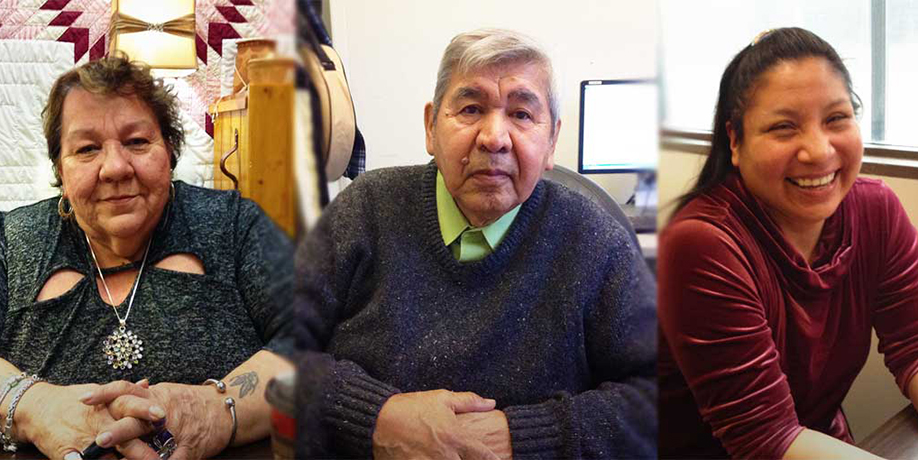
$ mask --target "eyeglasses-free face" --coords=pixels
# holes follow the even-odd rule
[[[763,74],[755,86],[743,118],[744,138],[738,139],[734,130],[729,128],[733,164],[738,168],[746,186],[765,205],[771,216],[785,232],[805,225],[819,225],[834,212],[853,184],[860,169],[863,152],[863,146],[851,99],[843,80],[825,59],[815,57],[781,62]]]

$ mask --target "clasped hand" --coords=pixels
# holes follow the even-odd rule
[[[452,392],[445,389],[421,392],[397,394],[389,398],[380,410],[373,436],[373,455],[375,459],[486,459],[491,460],[511,458],[510,436],[506,418],[502,412],[495,410],[495,400],[486,399],[472,392]]]
[[[18,409],[15,421],[22,426],[19,437],[26,439],[51,458],[77,459],[79,453],[93,442],[102,447],[115,447],[125,458],[158,460],[157,452],[140,438],[153,432],[152,422],[166,418],[166,427],[174,436],[178,446],[171,458],[177,460],[188,458],[200,458],[217,453],[228,440],[229,431],[213,433],[216,429],[202,413],[206,413],[208,402],[198,387],[165,383],[150,386],[146,380],[134,383],[119,380],[102,385],[93,384],[61,386],[47,384],[37,385],[24,394],[29,397],[29,410],[21,417]],[[25,395],[21,405],[27,403]],[[224,444],[216,447],[221,440]],[[189,416],[196,413],[198,417]]]

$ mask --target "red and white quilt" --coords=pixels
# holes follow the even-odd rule
[[[212,124],[207,112],[208,107],[220,94],[222,44],[224,39],[233,39],[271,36],[291,32],[294,7],[292,0],[196,0],[196,41],[198,60],[198,71],[182,80],[186,83],[177,87],[184,111],[212,136]],[[111,2],[100,0],[0,0],[0,39],[24,39],[60,41],[74,43],[74,61],[77,65],[104,56],[107,50],[107,36],[111,12]]]

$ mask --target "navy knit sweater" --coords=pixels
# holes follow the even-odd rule
[[[656,456],[656,342],[655,283],[627,232],[589,200],[553,182],[541,181],[526,201],[497,251],[478,262],[459,264],[440,237],[435,194],[436,166],[430,165],[377,170],[360,177],[337,197],[299,248],[297,297],[299,344],[304,351],[299,360],[298,457],[371,457],[372,435],[379,410],[392,393],[442,389],[470,391],[495,400],[508,419],[514,458],[631,458]]]

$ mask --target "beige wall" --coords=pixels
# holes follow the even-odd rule
[[[658,176],[658,198],[659,202],[658,213],[658,222],[662,224],[668,220],[672,211],[672,201],[690,188],[700,171],[705,159],[702,155],[672,150],[662,150],[660,154]]]
[[[882,356],[876,350],[876,336],[874,335],[871,353],[863,370],[856,380],[843,405],[856,440],[861,440],[881,424],[908,404],[908,400],[901,394],[892,376],[884,366]],[[665,222],[671,212],[673,206],[666,206],[692,185],[706,157],[702,155],[674,150],[661,151],[659,176],[659,193],[660,207],[658,221]],[[913,223],[918,222],[918,180],[888,177],[866,176],[882,179],[893,189],[901,201]]]

